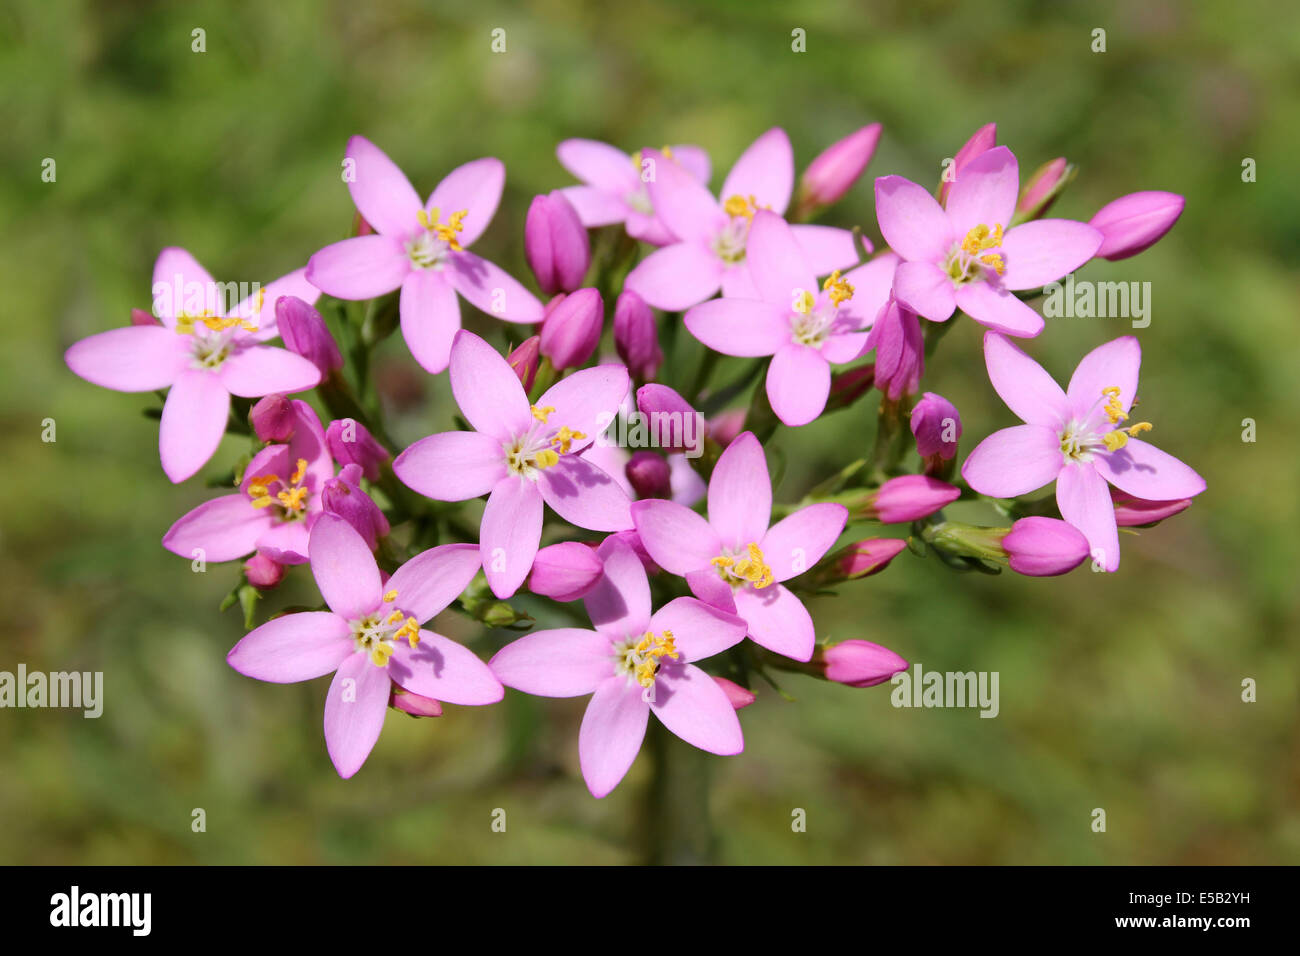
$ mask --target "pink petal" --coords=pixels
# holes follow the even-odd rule
[[[962,168],[947,197],[946,208],[954,237],[959,240],[975,227],[984,225],[991,229],[996,225],[1008,226],[1014,213],[1019,191],[1018,162],[1007,147],[995,147],[980,154]]]
[[[1140,439],[1130,438],[1122,448],[1114,452],[1099,454],[1094,457],[1093,464],[1102,477],[1124,492],[1146,501],[1168,501],[1193,497],[1206,489],[1206,483],[1198,473],[1177,458]]]
[[[991,331],[984,335],[984,353],[991,384],[1007,406],[1024,422],[1060,430],[1070,413],[1066,395],[1052,377],[1037,363],[1002,335]]]
[[[851,231],[835,227],[804,224],[789,227],[803,255],[803,259],[815,275],[822,276],[837,270],[851,269],[859,263],[858,246]],[[752,255],[752,245],[747,245],[747,254]],[[871,243],[867,241],[867,251],[871,252]]]
[[[258,537],[255,543],[257,552],[280,564],[294,565],[309,563],[309,534],[311,519],[306,520],[281,523],[271,523]]]
[[[792,147],[789,138],[783,129],[776,127],[767,131],[745,150],[727,175],[720,195],[724,201],[735,194],[746,198],[753,196],[758,206],[769,209],[779,215],[783,215],[789,203],[794,184],[794,163]]]
[[[637,533],[644,547],[656,564],[672,574],[681,575],[704,569],[717,576],[710,567],[711,560],[722,552],[722,544],[712,526],[701,516],[680,504],[664,500],[645,500],[632,503],[631,512]]]
[[[613,674],[614,663],[611,638],[595,631],[575,628],[564,628],[530,633],[505,646],[489,662],[489,667],[504,685],[532,695],[548,697],[573,697],[591,693]]]
[[[655,156],[655,177],[646,186],[656,216],[679,240],[699,244],[711,242],[726,224],[728,218],[718,203],[703,184],[677,163],[663,160],[661,156]]]
[[[488,494],[507,473],[501,441],[484,433],[460,431],[435,434],[415,442],[399,455],[393,465],[394,472],[404,484],[428,498],[445,501],[460,501]]]
[[[968,456],[961,469],[962,475],[970,486],[979,493],[999,498],[1010,498],[1036,490],[1051,482],[1061,470],[1064,462],[1058,430],[1043,425],[1026,424],[997,431],[980,443]]]
[[[672,144],[671,149],[672,158],[698,180],[703,184],[707,185],[711,175],[711,164],[709,156],[706,150],[698,146],[683,144]]]
[[[894,278],[894,293],[900,303],[929,320],[939,322],[946,321],[957,307],[953,284],[948,275],[933,262],[909,261],[898,265]]]
[[[761,444],[751,432],[745,432],[730,443],[720,456],[711,477],[708,494],[709,522],[724,545],[734,551],[761,540],[767,530],[771,512],[772,493],[769,474]]]
[[[324,513],[318,518],[310,533],[309,554],[313,576],[325,603],[338,615],[349,620],[358,620],[380,607],[382,583],[374,557],[362,536],[344,519]]]
[[[830,390],[831,373],[827,358],[817,349],[802,344],[788,343],[777,351],[767,372],[766,391],[772,409],[785,425],[793,427],[805,425],[815,420],[824,409]]]
[[[628,154],[606,143],[585,139],[567,139],[558,144],[556,151],[560,164],[576,178],[606,192],[627,192],[634,188],[638,177],[637,170]]]
[[[805,507],[783,519],[769,529],[760,544],[765,561],[772,570],[775,581],[782,582],[811,568],[833,546],[847,523],[848,509],[836,503],[819,503]]]
[[[726,694],[709,675],[696,666],[666,665],[656,683],[654,698],[650,705],[652,711],[669,730],[684,741],[707,752],[723,755],[739,754],[744,748],[743,734],[735,710]]]
[[[604,471],[577,455],[563,455],[557,464],[541,472],[537,485],[545,502],[562,518],[580,528],[608,532],[630,530],[633,526],[629,510],[631,502],[626,492]]]
[[[171,481],[178,483],[192,476],[210,459],[217,449],[225,430],[229,412],[230,396],[217,375],[207,369],[185,369],[177,376],[165,401],[160,424],[159,447],[163,470]]]
[[[848,333],[837,333],[830,336],[822,343],[820,351],[825,361],[834,364],[841,364],[853,361],[865,354],[869,349],[867,343],[869,331]],[[846,319],[853,318],[841,311],[841,318]]]
[[[758,289],[753,280],[753,275],[747,260],[740,263],[725,266],[722,275],[721,287],[723,297],[751,300],[757,300],[761,299]]]
[[[723,271],[722,263],[703,242],[691,241],[673,244],[657,250],[639,263],[628,275],[625,281],[625,288],[635,292],[652,306],[669,311],[685,310],[715,295],[720,288]]]
[[[414,358],[429,374],[438,374],[447,368],[452,343],[461,326],[460,312],[456,292],[443,273],[427,270],[412,270],[402,283],[399,304],[399,311],[402,334]]]
[[[481,311],[501,320],[520,323],[533,323],[543,320],[542,303],[519,282],[497,266],[469,252],[454,252],[449,254],[450,269],[447,274],[449,281],[464,298]]]
[[[1092,420],[1099,420],[1104,402],[1102,390],[1113,387],[1119,388],[1118,402],[1126,413],[1130,410],[1137,391],[1141,358],[1140,346],[1137,338],[1130,335],[1112,340],[1092,350],[1079,362],[1067,388],[1067,396],[1074,414],[1082,418],[1091,414]]]
[[[311,389],[321,382],[321,374],[317,366],[307,359],[282,348],[256,345],[237,350],[226,359],[216,372],[221,384],[229,393],[242,397],[259,397],[274,393],[290,394]]]
[[[165,549],[187,559],[196,558],[195,551],[200,550],[203,560],[216,563],[233,560],[251,553],[255,548],[258,538],[273,521],[267,511],[254,508],[246,494],[232,494],[215,498],[200,505],[176,521],[163,537],[162,544]]]
[[[551,387],[538,399],[537,406],[555,408],[549,417],[552,424],[566,426],[588,437],[575,441],[571,448],[578,449],[591,442],[613,421],[629,390],[631,378],[623,365],[603,365],[574,372]]]
[[[854,296],[849,300],[841,304],[841,313],[848,317],[856,328],[868,328],[873,325],[880,311],[887,303],[892,291],[896,269],[900,261],[896,254],[888,252],[877,256],[865,264],[846,273],[843,278],[854,288]]]
[[[73,372],[92,384],[122,392],[144,392],[168,387],[188,366],[190,337],[180,335],[168,328],[160,326],[128,326],[93,335],[74,344],[65,352],[65,361]]]
[[[626,774],[640,749],[648,719],[649,705],[641,699],[642,687],[624,677],[614,675],[597,686],[584,715],[579,734],[580,765],[589,790],[595,798],[602,798],[613,790]]]
[[[604,566],[603,576],[584,598],[584,605],[593,624],[597,630],[616,641],[646,632],[651,618],[651,601],[648,577],[640,559],[628,544],[616,537],[610,536],[596,552]]]
[[[236,644],[226,657],[230,666],[243,675],[267,682],[290,683],[313,679],[335,671],[354,650],[350,627],[344,619],[330,612],[301,612],[288,614],[271,620],[250,632]]]
[[[1118,569],[1120,558],[1117,524],[1106,481],[1091,464],[1073,463],[1061,469],[1056,488],[1056,498],[1062,517],[1081,532],[1088,540],[1093,559],[1106,571],[1112,572]]]
[[[508,476],[497,484],[489,496],[480,524],[480,547],[484,572],[494,595],[503,600],[513,595],[527,576],[540,543],[543,513],[543,498],[537,486],[521,477]]]
[[[404,642],[396,642],[387,668],[393,681],[408,691],[449,703],[465,706],[480,706],[498,702],[504,698],[504,689],[489,667],[472,652],[453,640],[428,630],[420,630],[420,641],[414,649]]]
[[[811,660],[815,644],[815,634],[812,620],[802,602],[782,584],[774,584],[760,590],[749,587],[738,588],[734,594],[738,615],[746,620],[750,637],[757,643],[771,651],[799,661]]]
[[[411,558],[399,567],[384,585],[385,592],[398,591],[392,604],[423,623],[429,620],[449,606],[469,585],[482,565],[478,546],[471,544],[449,544],[428,549]]]
[[[528,401],[518,377],[505,359],[483,339],[467,331],[461,331],[456,335],[450,357],[449,374],[451,389],[463,415],[476,430],[501,441],[507,441],[531,428],[533,420]]]
[[[464,210],[468,212],[463,221],[463,229],[458,235],[459,244],[467,248],[483,233],[493,218],[502,194],[506,176],[504,164],[499,159],[488,157],[466,163],[453,170],[438,184],[425,207],[430,211],[438,210],[444,220],[454,213]]]
[[[1004,287],[996,288],[986,281],[973,281],[956,289],[956,300],[957,306],[982,325],[1005,334],[1018,337],[1034,337],[1044,329],[1044,320],[1037,312]]]
[[[810,291],[816,294],[818,287],[814,273],[805,261],[803,252],[791,228],[779,215],[760,209],[754,216],[746,244],[746,256],[751,278],[761,298],[766,302],[780,306],[783,311],[788,311],[801,292]]]
[[[391,691],[388,668],[375,666],[364,653],[352,653],[338,668],[327,695],[324,714],[324,731],[328,753],[339,775],[346,780],[358,771],[372,750],[381,732]]]
[[[878,177],[875,184],[877,217],[882,234],[889,248],[904,260],[937,262],[946,257],[955,240],[948,216],[929,192],[922,187],[900,176]]]
[[[178,300],[183,306],[187,298],[186,287],[193,285],[203,286],[204,296],[215,295],[216,282],[187,250],[176,247],[163,248],[156,260],[152,276],[153,314],[162,320],[162,324],[169,329],[175,326],[175,306]]]
[[[347,184],[357,209],[376,232],[387,236],[402,237],[416,230],[419,226],[418,215],[421,206],[418,195],[405,175],[384,152],[364,137],[354,135],[348,142],[346,155],[354,164],[354,179]]]
[[[1102,241],[1102,234],[1088,224],[1062,219],[1043,219],[1020,224],[1006,233],[1001,247],[1006,266],[1001,282],[1009,289],[1020,290],[1042,287],[1072,272],[1091,259]]]
[[[708,605],[733,614],[736,610],[733,587],[722,579],[714,566],[706,569],[688,572],[685,577],[688,587],[695,596]]]
[[[321,291],[307,281],[305,266],[263,286],[259,295],[251,296],[240,303],[233,314],[246,319],[252,318],[258,329],[251,336],[259,341],[266,341],[277,336],[276,304],[279,298],[289,296],[300,299],[311,306],[319,299]],[[260,294],[261,311],[253,314]]]
[[[787,318],[789,311],[787,307],[755,299],[725,298],[704,302],[690,309],[684,317],[685,325],[692,335],[708,347],[725,354],[747,357],[773,355],[791,341],[791,329]]]
[[[306,276],[311,284],[327,294],[343,299],[358,300],[373,298],[396,290],[413,267],[400,241],[377,233],[343,240],[324,247],[308,260]]]
[[[560,191],[573,207],[583,225],[589,228],[604,226],[624,221],[629,211],[626,204],[619,194],[591,186],[574,186],[565,188]]]
[[[664,605],[650,618],[647,630],[660,634],[670,630],[684,662],[693,662],[711,657],[733,646],[745,638],[746,622],[732,614],[691,597],[679,597]]]

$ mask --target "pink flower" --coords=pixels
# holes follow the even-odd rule
[[[767,397],[778,417],[789,426],[809,424],[823,412],[831,387],[831,365],[852,361],[866,350],[867,330],[886,301],[894,271],[893,257],[880,257],[841,276],[836,272],[821,286],[816,281],[817,270],[810,266],[793,228],[774,213],[761,210],[754,214],[746,252],[754,293],[708,301],[689,309],[684,318],[687,329],[710,349],[733,356],[773,356],[766,378]]]
[[[677,598],[652,614],[650,586],[642,562],[625,542],[611,537],[597,551],[604,564],[604,577],[584,600],[595,630],[569,628],[531,633],[504,647],[488,664],[502,684],[531,694],[550,697],[569,697],[592,694],[579,733],[579,756],[583,775],[591,794],[599,799],[613,790],[626,774],[639,751],[651,712],[667,729],[690,744],[713,754],[734,755],[743,751],[743,735],[730,698],[711,677],[692,663],[719,653],[743,639],[746,625],[738,617],[689,597]]]
[[[402,334],[418,364],[435,375],[447,367],[450,345],[461,324],[457,293],[486,314],[511,322],[532,323],[542,319],[542,305],[522,284],[491,263],[465,250],[486,230],[500,199],[506,175],[501,161],[486,157],[457,167],[441,181],[423,205],[406,176],[380,149],[360,135],[350,138],[346,152],[355,173],[348,184],[355,205],[376,233],[343,240],[318,251],[308,262],[308,279],[326,293],[344,299],[370,299],[401,288],[399,311]]]
[[[322,493],[322,505],[325,513],[341,517],[360,533],[373,552],[378,546],[379,539],[387,536],[390,531],[389,522],[379,507],[361,487],[362,467],[357,464],[349,464],[342,468],[337,476],[326,481]]]
[[[655,210],[678,241],[652,253],[630,272],[625,285],[653,306],[670,311],[684,310],[714,296],[720,287],[726,297],[761,298],[750,275],[760,272],[745,267],[750,226],[759,210],[767,210],[778,217],[783,216],[790,201],[794,176],[793,155],[788,136],[778,127],[763,134],[743,154],[725,179],[720,200],[715,200],[706,187],[674,163],[659,163],[655,178],[648,186]],[[822,275],[857,264],[858,256],[852,233],[844,229],[815,225],[790,226],[811,274]],[[789,289],[785,289],[784,300],[789,303]]]
[[[145,392],[170,387],[160,421],[159,448],[163,471],[176,484],[194,475],[214,455],[227,426],[231,395],[250,397],[305,391],[320,383],[320,372],[311,362],[286,350],[260,344],[277,334],[273,303],[287,293],[313,302],[320,294],[306,283],[301,269],[271,283],[230,310],[223,300],[224,286],[219,286],[186,250],[169,247],[161,252],[154,267],[154,309],[162,325],[132,325],[93,335],[71,346],[64,357],[72,372],[94,384],[122,392]]]
[[[531,406],[513,369],[490,345],[470,332],[458,332],[450,354],[450,387],[463,415],[475,431],[444,432],[421,439],[402,452],[394,463],[394,472],[407,486],[435,500],[457,501],[489,495],[479,531],[485,575],[494,594],[503,600],[516,592],[531,567],[540,540],[544,501],[564,520],[589,530],[616,531],[631,528],[628,496],[613,478],[580,455],[610,421],[629,389],[629,376],[622,366],[601,366],[574,372],[549,389]]]
[[[586,229],[570,203],[560,191],[536,196],[529,207],[525,222],[525,257],[543,292],[549,296],[561,291],[571,292],[579,287],[590,263],[590,242]]]
[[[678,166],[698,182],[707,184],[710,177],[710,162],[706,152],[697,146],[677,145],[668,148],[667,155],[661,150],[642,150],[630,155],[606,143],[583,139],[569,139],[558,144],[557,155],[561,164],[585,185],[564,188],[561,192],[574,208],[584,226],[591,228],[624,222],[628,236],[656,245],[673,242],[676,238],[656,215],[643,176],[650,176],[649,169],[670,165]]]
[[[769,528],[772,498],[770,479],[761,443],[748,431],[733,441],[720,456],[708,487],[708,520],[676,502],[657,500],[637,501],[631,507],[638,535],[651,558],[667,572],[685,577],[692,592],[708,603],[746,619],[749,637],[767,649],[804,662],[811,658],[815,642],[813,623],[803,603],[781,583],[811,568],[832,546],[846,524],[848,511],[842,504],[816,503],[794,513]]]
[[[894,278],[894,293],[900,302],[930,321],[946,321],[958,307],[981,324],[1013,336],[1035,336],[1043,329],[1043,317],[1015,296],[1013,291],[1038,288],[1073,271],[1092,257],[1102,242],[1102,234],[1089,225],[1068,220],[1042,219],[1006,229],[1014,216],[1019,190],[1018,164],[1013,154],[1004,146],[982,152],[962,169],[943,208],[923,187],[896,175],[876,179],[877,216],[882,233],[893,251],[903,259]]]
[[[1089,555],[1089,542],[1074,526],[1063,520],[1037,516],[1017,520],[1010,531],[1002,538],[1001,546],[1008,556],[1010,568],[1018,573],[1030,576],[1057,576],[1074,569]]]
[[[1105,239],[1095,254],[1099,258],[1115,261],[1136,255],[1155,243],[1169,231],[1181,215],[1185,205],[1184,197],[1173,193],[1158,191],[1144,191],[1123,196],[1102,207],[1088,223],[1101,232]]]
[[[292,613],[272,620],[248,633],[228,654],[227,661],[239,673],[267,682],[292,683],[335,673],[325,702],[324,731],[328,753],[340,777],[349,778],[358,771],[379,738],[394,683],[415,695],[460,705],[487,705],[503,699],[503,689],[488,667],[464,646],[420,626],[443,610],[467,587],[479,568],[478,550],[470,544],[448,544],[425,551],[405,563],[384,584],[373,556],[359,534],[342,519],[326,514],[314,526],[309,543],[312,572],[329,611]]]
[[[317,414],[303,401],[292,402],[297,421],[288,444],[271,445],[258,452],[245,468],[239,492],[208,500],[176,521],[161,540],[164,548],[187,559],[201,556],[204,560],[216,563],[233,560],[256,550],[281,564],[302,564],[308,560],[308,535],[323,508],[322,491],[333,475],[333,464]]]
[[[1205,480],[1185,464],[1135,436],[1151,429],[1149,422],[1128,422],[1137,389],[1141,350],[1135,336],[1120,337],[1095,349],[1081,360],[1064,392],[1040,366],[999,334],[986,333],[984,347],[991,383],[1005,403],[1025,424],[997,431],[975,448],[962,466],[962,475],[976,492],[1005,499],[1030,492],[1056,480],[1056,498],[1062,517],[1087,537],[1094,558],[1107,572],[1117,570],[1120,558],[1117,525],[1107,482],[1127,493],[1148,500],[1169,500],[1194,497],[1205,489]]]

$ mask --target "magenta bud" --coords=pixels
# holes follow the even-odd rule
[[[734,709],[738,711],[754,703],[756,697],[751,691],[728,679],[716,676],[712,676],[714,681],[724,693]]]
[[[1179,218],[1184,208],[1185,200],[1181,195],[1159,191],[1146,191],[1125,195],[1104,206],[1089,221],[1089,225],[1103,233],[1103,241],[1094,257],[1115,261],[1133,256],[1143,251],[1164,236]]]
[[[996,146],[996,123],[990,123],[978,129],[957,153],[945,171],[939,193],[939,202],[945,203],[952,185],[963,167],[978,156]]]
[[[390,530],[389,523],[381,510],[359,484],[362,474],[361,465],[349,464],[342,468],[337,476],[325,481],[322,492],[322,505],[324,512],[344,519],[362,536],[372,551],[377,548],[379,539],[386,536]]]
[[[373,437],[365,426],[355,420],[348,418],[332,421],[326,430],[326,439],[330,452],[340,465],[358,464],[366,478],[371,481],[378,481],[382,466],[391,459],[391,454]]]
[[[841,642],[824,649],[820,656],[825,666],[825,679],[849,686],[863,688],[877,685],[889,680],[894,674],[907,670],[909,663],[892,650],[869,641],[853,639]]]
[[[342,355],[319,312],[302,300],[293,296],[281,296],[275,303],[277,330],[289,350],[309,360],[326,376],[343,366]]]
[[[905,475],[888,480],[869,496],[866,515],[886,524],[911,522],[932,514],[958,498],[961,491],[952,485],[925,475]]]
[[[624,290],[617,299],[613,319],[613,331],[615,346],[619,355],[633,377],[643,380],[654,378],[664,358],[658,342],[656,324],[652,310],[638,294],[630,290]]]
[[[875,366],[871,363],[833,372],[831,381],[830,391],[825,410],[827,412],[849,407],[870,391],[875,383]]]
[[[599,581],[603,574],[603,564],[591,547],[580,542],[564,542],[541,548],[536,554],[528,582],[529,589],[538,594],[563,602],[576,600],[586,595]]]
[[[918,316],[892,298],[880,313],[870,331],[866,343],[866,350],[876,349],[874,380],[876,387],[890,399],[896,401],[903,396],[917,391],[924,368],[924,339]]]
[[[907,542],[901,539],[873,538],[856,542],[837,551],[831,556],[835,563],[835,568],[841,580],[853,580],[876,574],[885,569],[893,559],[907,547]]]
[[[1017,203],[1015,215],[1019,222],[1037,218],[1044,214],[1055,200],[1071,176],[1070,165],[1065,158],[1061,157],[1049,161],[1038,168],[1023,185]]]
[[[415,717],[438,717],[442,715],[442,708],[440,702],[435,699],[416,694],[406,690],[393,683],[390,695],[389,706]]]
[[[573,207],[559,190],[536,196],[528,209],[525,224],[525,254],[528,263],[545,295],[553,295],[559,291],[572,292],[580,286],[590,264],[590,245],[587,231]]]
[[[508,362],[519,378],[525,392],[531,391],[540,363],[540,336],[535,335],[521,342],[508,356]]]
[[[858,130],[828,147],[809,164],[800,180],[800,203],[810,209],[835,203],[854,185],[874,155],[881,133],[881,124],[875,123]]]
[[[1136,527],[1151,526],[1184,510],[1191,505],[1191,499],[1151,501],[1137,498],[1117,489],[1112,486],[1110,490],[1117,524],[1122,527]]]
[[[269,590],[275,588],[284,577],[285,570],[284,566],[261,553],[256,553],[243,563],[243,569],[248,582],[254,587],[260,590]]]
[[[636,391],[637,410],[645,419],[646,427],[655,447],[665,452],[683,452],[693,456],[699,456],[709,429],[703,417],[677,392],[667,386],[654,383],[643,386]]]
[[[1008,556],[1011,569],[1022,574],[1032,576],[1053,576],[1066,573],[1079,565],[1090,554],[1088,542],[1082,533],[1063,520],[1038,516],[1021,519],[1014,523],[1011,530],[1002,539],[1001,546]]]
[[[557,370],[580,367],[590,358],[599,342],[603,323],[604,311],[603,300],[595,288],[584,288],[570,294],[551,310],[544,320],[540,334],[540,352],[549,359]]]
[[[745,430],[745,424],[747,409],[741,408],[720,412],[707,422],[707,434],[722,447],[726,447]]]
[[[916,441],[918,454],[928,462],[932,459],[950,460],[957,454],[959,437],[963,434],[960,416],[955,406],[942,396],[931,392],[926,392],[913,408],[910,417],[910,427]]]
[[[625,475],[640,499],[655,498],[672,498],[671,480],[671,469],[666,459],[656,452],[643,450],[633,453],[625,467]]]
[[[149,312],[138,308],[132,308],[130,315],[130,324],[133,326],[140,326],[161,325],[160,320]]]
[[[273,393],[258,400],[252,407],[249,414],[250,423],[258,439],[264,442],[288,442],[294,433],[298,418],[293,401],[283,394]]]

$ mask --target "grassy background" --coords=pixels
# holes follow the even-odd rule
[[[905,553],[890,570],[813,607],[823,635],[876,639],[932,670],[999,670],[1002,714],[891,708],[887,688],[859,691],[790,677],[793,705],[768,692],[744,714],[746,754],[710,762],[720,858],[730,862],[941,863],[1293,863],[1300,860],[1300,737],[1297,733],[1297,312],[1300,197],[1293,174],[1300,136],[1300,12],[1267,0],[1093,4],[888,2],[628,3],[535,0],[525,3],[26,3],[0,9],[0,218],[3,222],[0,517],[0,670],[103,670],[107,701],[101,720],[54,710],[0,712],[0,862],[193,863],[627,862],[640,858],[645,755],[611,798],[592,801],[575,771],[581,702],[522,699],[421,722],[394,713],[364,771],[345,784],[331,770],[319,732],[325,682],[273,687],[240,677],[222,659],[242,631],[234,613],[215,615],[235,568],[196,573],[157,543],[173,519],[211,494],[198,480],[173,488],[158,468],[155,424],[140,413],[153,399],[99,390],[70,375],[60,356],[75,339],[124,323],[132,306],[148,307],[151,263],[162,245],[186,245],[219,279],[270,280],[346,232],[353,210],[338,173],[346,136],[359,131],[383,146],[425,194],[452,165],[487,154],[506,161],[507,196],[477,251],[523,275],[522,218],[530,195],[570,182],[553,155],[558,139],[586,135],[627,146],[696,141],[712,151],[715,189],[738,152],[772,124],[788,129],[801,168],[826,144],[866,122],[883,121],[886,133],[867,177],[828,218],[876,234],[869,178],[895,171],[926,183],[976,126],[993,119],[1027,171],[1060,154],[1082,167],[1057,213],[1082,219],[1123,192],[1160,187],[1188,196],[1186,215],[1165,242],[1133,261],[1087,266],[1085,277],[1152,282],[1153,322],[1144,330],[1143,415],[1157,424],[1157,442],[1204,473],[1210,489],[1180,518],[1125,541],[1123,572],[1052,580],[958,576]],[[987,385],[972,322],[946,337],[925,381],[963,409],[966,448],[1012,418]],[[789,465],[777,497],[791,500],[872,439],[866,404],[774,441]],[[417,374],[399,342],[388,342],[382,379],[409,402],[393,427],[408,442],[450,420],[445,383]],[[1087,349],[1130,330],[1122,319],[1058,319],[1028,348],[1061,379]],[[497,639],[448,614],[439,625],[489,654]],[[1240,701],[1242,678],[1258,680],[1258,703]],[[1094,807],[1108,811],[1108,833],[1090,832]],[[490,53],[493,28],[506,29],[508,53]],[[807,53],[791,53],[792,28],[807,30]],[[1241,182],[1242,158],[1258,161],[1258,182]],[[808,811],[807,833],[791,833],[792,809]],[[42,419],[56,419],[57,443],[40,441]],[[508,811],[507,833],[490,831],[493,809]],[[57,182],[40,181],[43,158],[57,160]],[[206,53],[191,52],[192,29],[206,29]],[[191,832],[191,810],[206,810],[207,832]],[[1107,52],[1089,50],[1096,27],[1107,30]],[[1258,441],[1242,442],[1243,418],[1257,422]],[[280,599],[312,598],[301,582]]]

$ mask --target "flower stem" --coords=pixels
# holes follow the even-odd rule
[[[710,755],[678,739],[657,720],[652,718],[647,734],[647,746],[653,765],[653,774],[646,791],[644,860],[651,865],[706,865],[716,863],[716,844],[709,815],[709,793]]]

